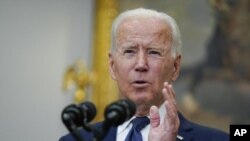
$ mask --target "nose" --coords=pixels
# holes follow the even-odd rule
[[[139,51],[139,53],[136,59],[138,59],[136,61],[136,65],[135,70],[139,72],[144,72],[148,71],[148,67],[149,69],[148,64],[147,55],[141,51],[140,53]]]

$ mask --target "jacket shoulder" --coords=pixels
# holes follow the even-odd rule
[[[180,126],[179,133],[181,136],[182,134],[185,140],[185,137],[187,141],[229,141],[229,137],[228,133],[221,131],[217,129],[206,126],[199,124],[193,122],[188,120],[180,113],[179,112]]]
[[[93,138],[93,133],[85,130],[83,128],[79,128],[78,131],[77,131],[84,140],[85,141],[91,141]],[[70,133],[69,133],[65,135],[61,137],[60,137],[59,141],[76,141],[76,140],[72,134]],[[100,123],[96,123],[92,125],[93,127],[97,128],[101,128],[102,124],[102,122],[98,122]]]
[[[214,128],[205,126],[199,124],[193,123],[190,124],[193,126],[193,131],[195,140],[193,141],[201,141],[199,140],[208,141],[229,141],[229,134],[227,133]]]

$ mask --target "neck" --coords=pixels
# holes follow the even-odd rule
[[[150,104],[145,103],[147,104],[143,103],[139,103],[141,104],[136,103],[136,110],[137,108],[135,115],[136,116],[140,117],[141,116],[148,116],[149,115],[149,111],[152,105],[153,106],[154,105],[158,107],[158,108],[163,104],[164,100],[160,101],[160,102],[153,104],[148,103]]]

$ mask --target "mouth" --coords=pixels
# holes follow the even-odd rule
[[[149,82],[144,80],[137,80],[133,81],[133,86],[138,87],[136,88],[140,88],[147,87],[149,84]]]

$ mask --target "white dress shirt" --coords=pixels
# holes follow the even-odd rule
[[[119,126],[118,125],[117,132],[116,141],[124,141],[127,135],[132,127],[132,123],[129,122],[132,122],[130,121],[136,117],[134,115],[133,117]],[[142,134],[143,141],[148,141],[148,135],[150,127],[150,125],[149,123],[146,127],[141,130],[141,134]],[[159,109],[160,119],[160,123],[162,123],[165,115],[166,113],[166,109],[164,105],[165,104],[162,104]]]

